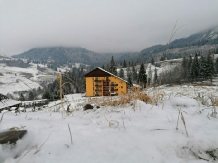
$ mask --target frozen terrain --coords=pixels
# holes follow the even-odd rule
[[[58,110],[60,101],[52,102],[44,110],[33,112],[29,111],[16,115],[10,112],[6,112],[0,125],[0,132],[13,127],[19,129],[23,128],[28,130],[28,134],[22,139],[18,141],[16,146],[4,145],[0,145],[0,162],[9,163],[15,163],[19,162],[26,163],[30,162],[35,163],[41,162],[46,163],[74,162],[79,163],[87,162],[94,163],[107,163],[111,162],[122,163],[131,163],[135,162],[140,163],[148,162],[153,163],[173,163],[178,162],[183,163],[218,162],[205,152],[218,148],[218,121],[217,114],[214,113],[211,101],[209,97],[216,99],[218,96],[216,87],[204,87],[187,85],[182,87],[178,86],[170,87],[163,86],[157,89],[148,89],[147,93],[153,100],[155,104],[151,105],[138,100],[127,104],[123,107],[101,106],[98,110],[95,106],[93,110],[83,111],[82,106],[88,103],[94,104],[93,101],[102,101],[107,99],[102,97],[94,98],[88,98],[84,97],[80,94],[67,95],[65,98],[64,109],[70,104],[71,113],[62,115]],[[182,114],[178,117],[180,108]],[[217,149],[214,154],[218,157]],[[72,134],[72,143],[70,134]],[[69,132],[68,124],[70,128]]]
[[[54,70],[53,73],[51,70],[45,73],[41,72],[37,70],[37,65],[35,64],[31,64],[31,66],[27,68],[11,67],[9,67],[4,64],[0,64],[0,73],[3,75],[0,75],[0,93],[5,95],[9,93],[12,94],[13,94],[13,92],[27,91],[35,89],[37,89],[40,87],[41,87],[39,83],[44,81],[49,82],[55,81],[53,80],[56,79],[56,75],[52,75],[54,74]],[[49,72],[49,76],[48,74]]]

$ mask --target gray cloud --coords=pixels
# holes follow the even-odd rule
[[[192,34],[218,24],[217,20],[218,14],[217,10],[218,0],[212,0],[208,1],[202,0],[138,0],[134,1],[130,0],[109,0],[79,0],[18,0],[0,0],[0,54],[11,55],[20,53],[34,47],[57,46],[80,46],[98,52],[112,52],[139,51],[147,47],[157,44],[166,44],[169,39],[171,31],[178,18],[178,26],[185,24],[176,34],[174,38],[186,37]]]

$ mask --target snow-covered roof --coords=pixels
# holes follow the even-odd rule
[[[20,102],[22,101],[18,101],[10,99],[4,99],[0,101],[0,109],[12,106],[22,103]]]
[[[100,67],[97,68],[111,75],[112,76],[113,76],[127,83],[129,83],[127,81],[109,72],[105,70]]]
[[[0,94],[0,109],[12,106],[22,103],[19,101],[18,101],[10,99],[6,96],[2,94]]]

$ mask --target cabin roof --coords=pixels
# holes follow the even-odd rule
[[[10,99],[6,96],[1,94],[0,95],[0,109],[12,106],[16,105],[21,103],[21,101],[18,101]]]
[[[109,72],[105,70],[100,67],[98,67],[96,68],[85,75],[85,77],[106,77],[113,76],[127,83],[129,83],[127,81]]]

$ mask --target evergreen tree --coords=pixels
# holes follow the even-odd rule
[[[127,66],[125,59],[124,58],[123,64],[123,68],[126,68]]]
[[[202,55],[199,61],[200,68],[199,69],[199,77],[203,79],[207,78],[206,77],[206,63],[204,55],[203,57]]]
[[[212,76],[213,78],[215,70],[214,67],[214,57],[210,50],[209,51],[206,58],[206,74],[207,78],[211,79],[212,82]]]
[[[157,75],[157,69],[155,67],[154,74],[154,81],[153,79],[154,86],[157,86],[158,82]]]
[[[131,67],[131,63],[129,59],[128,64],[128,66]]]
[[[148,84],[151,84],[152,75],[151,68],[151,64],[149,64],[148,73],[147,77],[148,79],[147,78]]]
[[[121,68],[119,72],[119,77],[124,78],[124,70]]]
[[[196,52],[195,55],[191,68],[191,74],[192,80],[198,78],[199,76],[199,68],[200,68],[197,54]]]
[[[218,48],[217,46],[215,54],[218,54]]]
[[[144,67],[144,63],[141,63],[139,72],[138,77],[138,82],[140,85],[141,83],[143,87],[146,87],[147,81],[147,77]]]
[[[113,58],[113,55],[110,62],[109,72],[110,72],[115,75],[117,75],[117,73],[116,68],[117,70],[115,62]]]
[[[129,86],[132,87],[133,85],[132,80],[130,75],[128,75],[128,80],[127,81]]]
[[[188,61],[186,57],[184,55],[182,62],[182,78],[186,79],[185,78],[187,77],[188,69],[187,70]]]
[[[19,101],[20,100],[21,101],[25,101],[25,98],[22,92],[20,95]]]
[[[151,64],[154,65],[155,61],[154,63],[154,58],[152,56],[151,60]]]
[[[126,69],[127,75],[127,79],[129,74],[130,75],[131,75],[131,71],[129,66],[128,65]]]
[[[218,74],[218,58],[216,58],[215,65],[216,74]],[[217,52],[217,54],[218,54],[218,53]]]
[[[106,71],[109,71],[110,67],[110,64],[108,63],[105,68]]]
[[[46,99],[50,100],[51,96],[48,90],[47,90],[43,93],[42,98],[45,99]]]
[[[132,66],[132,77],[133,81],[137,81],[137,73],[134,66]]]
[[[188,73],[187,74],[190,79],[191,77],[191,71],[192,61],[192,57],[190,55],[189,58],[187,66]]]
[[[34,100],[35,96],[34,98],[34,94],[31,90],[29,93],[28,100]]]
[[[166,54],[164,52],[160,59],[160,61],[163,61],[167,59]]]
[[[105,69],[104,64],[102,65],[102,69]]]

